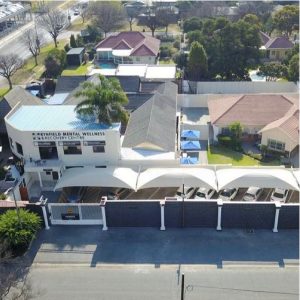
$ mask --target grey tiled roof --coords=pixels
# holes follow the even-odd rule
[[[123,147],[156,150],[171,152],[175,151],[176,120],[176,107],[177,85],[171,82],[167,82],[146,102],[137,109],[131,114],[122,145]]]
[[[293,48],[293,44],[287,37],[281,36],[283,37],[278,37],[271,39],[265,44],[265,48],[268,49],[289,49]]]
[[[58,77],[56,85],[55,93],[66,93],[71,92],[80,85],[80,83],[84,82],[87,78],[86,76],[61,76],[59,77]]]

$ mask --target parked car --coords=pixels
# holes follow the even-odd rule
[[[246,192],[243,197],[243,201],[257,201],[258,199],[261,195],[263,191],[264,190],[258,187],[249,187],[247,191]]]
[[[270,200],[273,201],[275,201],[286,202],[289,190],[285,189],[276,188],[276,190],[275,188],[273,192],[272,192]]]
[[[194,193],[195,191],[195,189],[191,187],[185,187],[184,189],[185,193],[182,192],[182,188],[179,189],[176,194],[176,197],[183,197],[185,194],[185,198],[188,199],[190,199]]]
[[[118,200],[120,198],[119,193],[111,192],[111,191],[107,193],[107,200]]]
[[[213,195],[215,192],[215,190],[213,189],[203,188],[199,188],[195,195],[195,199],[210,199]]]
[[[219,198],[225,201],[228,201],[233,200],[236,195],[237,195],[238,189],[234,188],[228,188],[230,189],[225,189],[220,191]]]
[[[70,191],[67,196],[67,201],[70,203],[76,203],[80,202],[83,196],[84,192],[84,187],[76,186],[72,187],[71,187]]]
[[[79,9],[75,9],[74,12],[74,16],[76,16],[80,14]]]

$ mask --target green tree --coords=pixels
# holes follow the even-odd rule
[[[201,30],[202,28],[202,22],[200,18],[196,17],[192,17],[184,21],[183,26],[183,31],[186,33],[197,30]]]
[[[189,46],[195,41],[199,42],[201,45],[204,41],[204,37],[205,38],[202,33],[202,31],[198,30],[194,30],[196,31],[191,31],[187,33],[187,37]]]
[[[228,127],[230,131],[232,139],[232,147],[233,149],[238,151],[241,150],[241,140],[243,129],[243,127],[240,122],[236,121],[237,122],[230,123]]]
[[[289,63],[288,72],[288,74],[289,80],[294,81],[294,82],[299,81],[299,53],[297,54],[295,54],[291,59]]]
[[[262,28],[262,25],[259,19],[256,15],[252,14],[248,14],[244,16],[243,19],[246,22],[253,25],[257,25],[260,28]]]
[[[19,224],[17,214],[15,210],[9,210],[5,213],[0,216],[0,236],[9,243],[10,247],[15,250],[20,247],[27,247],[31,241],[35,236],[41,225],[41,218],[37,215],[35,213],[29,212],[21,208],[19,211],[20,212],[21,228]]]
[[[274,26],[277,29],[290,36],[293,30],[295,30],[299,27],[298,22],[299,24],[299,6],[297,5],[287,5],[275,13],[273,18]]]
[[[287,76],[287,71],[288,71],[286,66],[282,64],[273,62],[271,63],[267,63],[260,66],[259,70],[258,75],[267,77],[266,78],[266,81],[275,81],[279,78],[286,78]]]
[[[188,69],[188,77],[189,79],[194,81],[198,81],[207,77],[208,68],[207,57],[205,50],[201,44],[195,41],[191,45],[190,54],[189,52]]]
[[[188,56],[186,53],[176,53],[173,58],[173,59],[176,64],[178,68],[182,69],[186,67],[187,66]]]
[[[50,51],[45,59],[45,61],[46,75],[49,77],[57,78],[56,77],[61,74],[66,65],[66,53],[64,50],[60,50],[55,48],[56,49],[54,49]]]
[[[75,107],[75,111],[81,115],[86,116],[96,116],[97,122],[106,124],[110,125],[114,122],[122,121],[122,122],[126,123],[128,119],[128,115],[126,111],[123,106],[127,104],[128,100],[126,95],[122,89],[119,82],[116,78],[106,78],[100,75],[99,76],[101,83],[97,84],[90,82],[84,82],[82,85],[82,89],[76,93],[76,97],[82,97],[85,99]]]
[[[72,48],[76,48],[77,46],[75,38],[73,34],[71,34],[70,39],[70,47]]]

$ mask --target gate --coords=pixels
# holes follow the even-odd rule
[[[99,203],[49,203],[48,205],[50,216],[50,220],[52,225],[103,225],[102,214],[101,207]]]

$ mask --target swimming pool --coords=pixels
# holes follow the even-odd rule
[[[113,62],[103,61],[98,61],[97,60],[96,65],[102,69],[116,69],[117,67]]]
[[[266,81],[266,77],[257,75],[258,71],[259,70],[251,70],[253,71],[249,71],[249,77],[250,77],[252,81]]]

